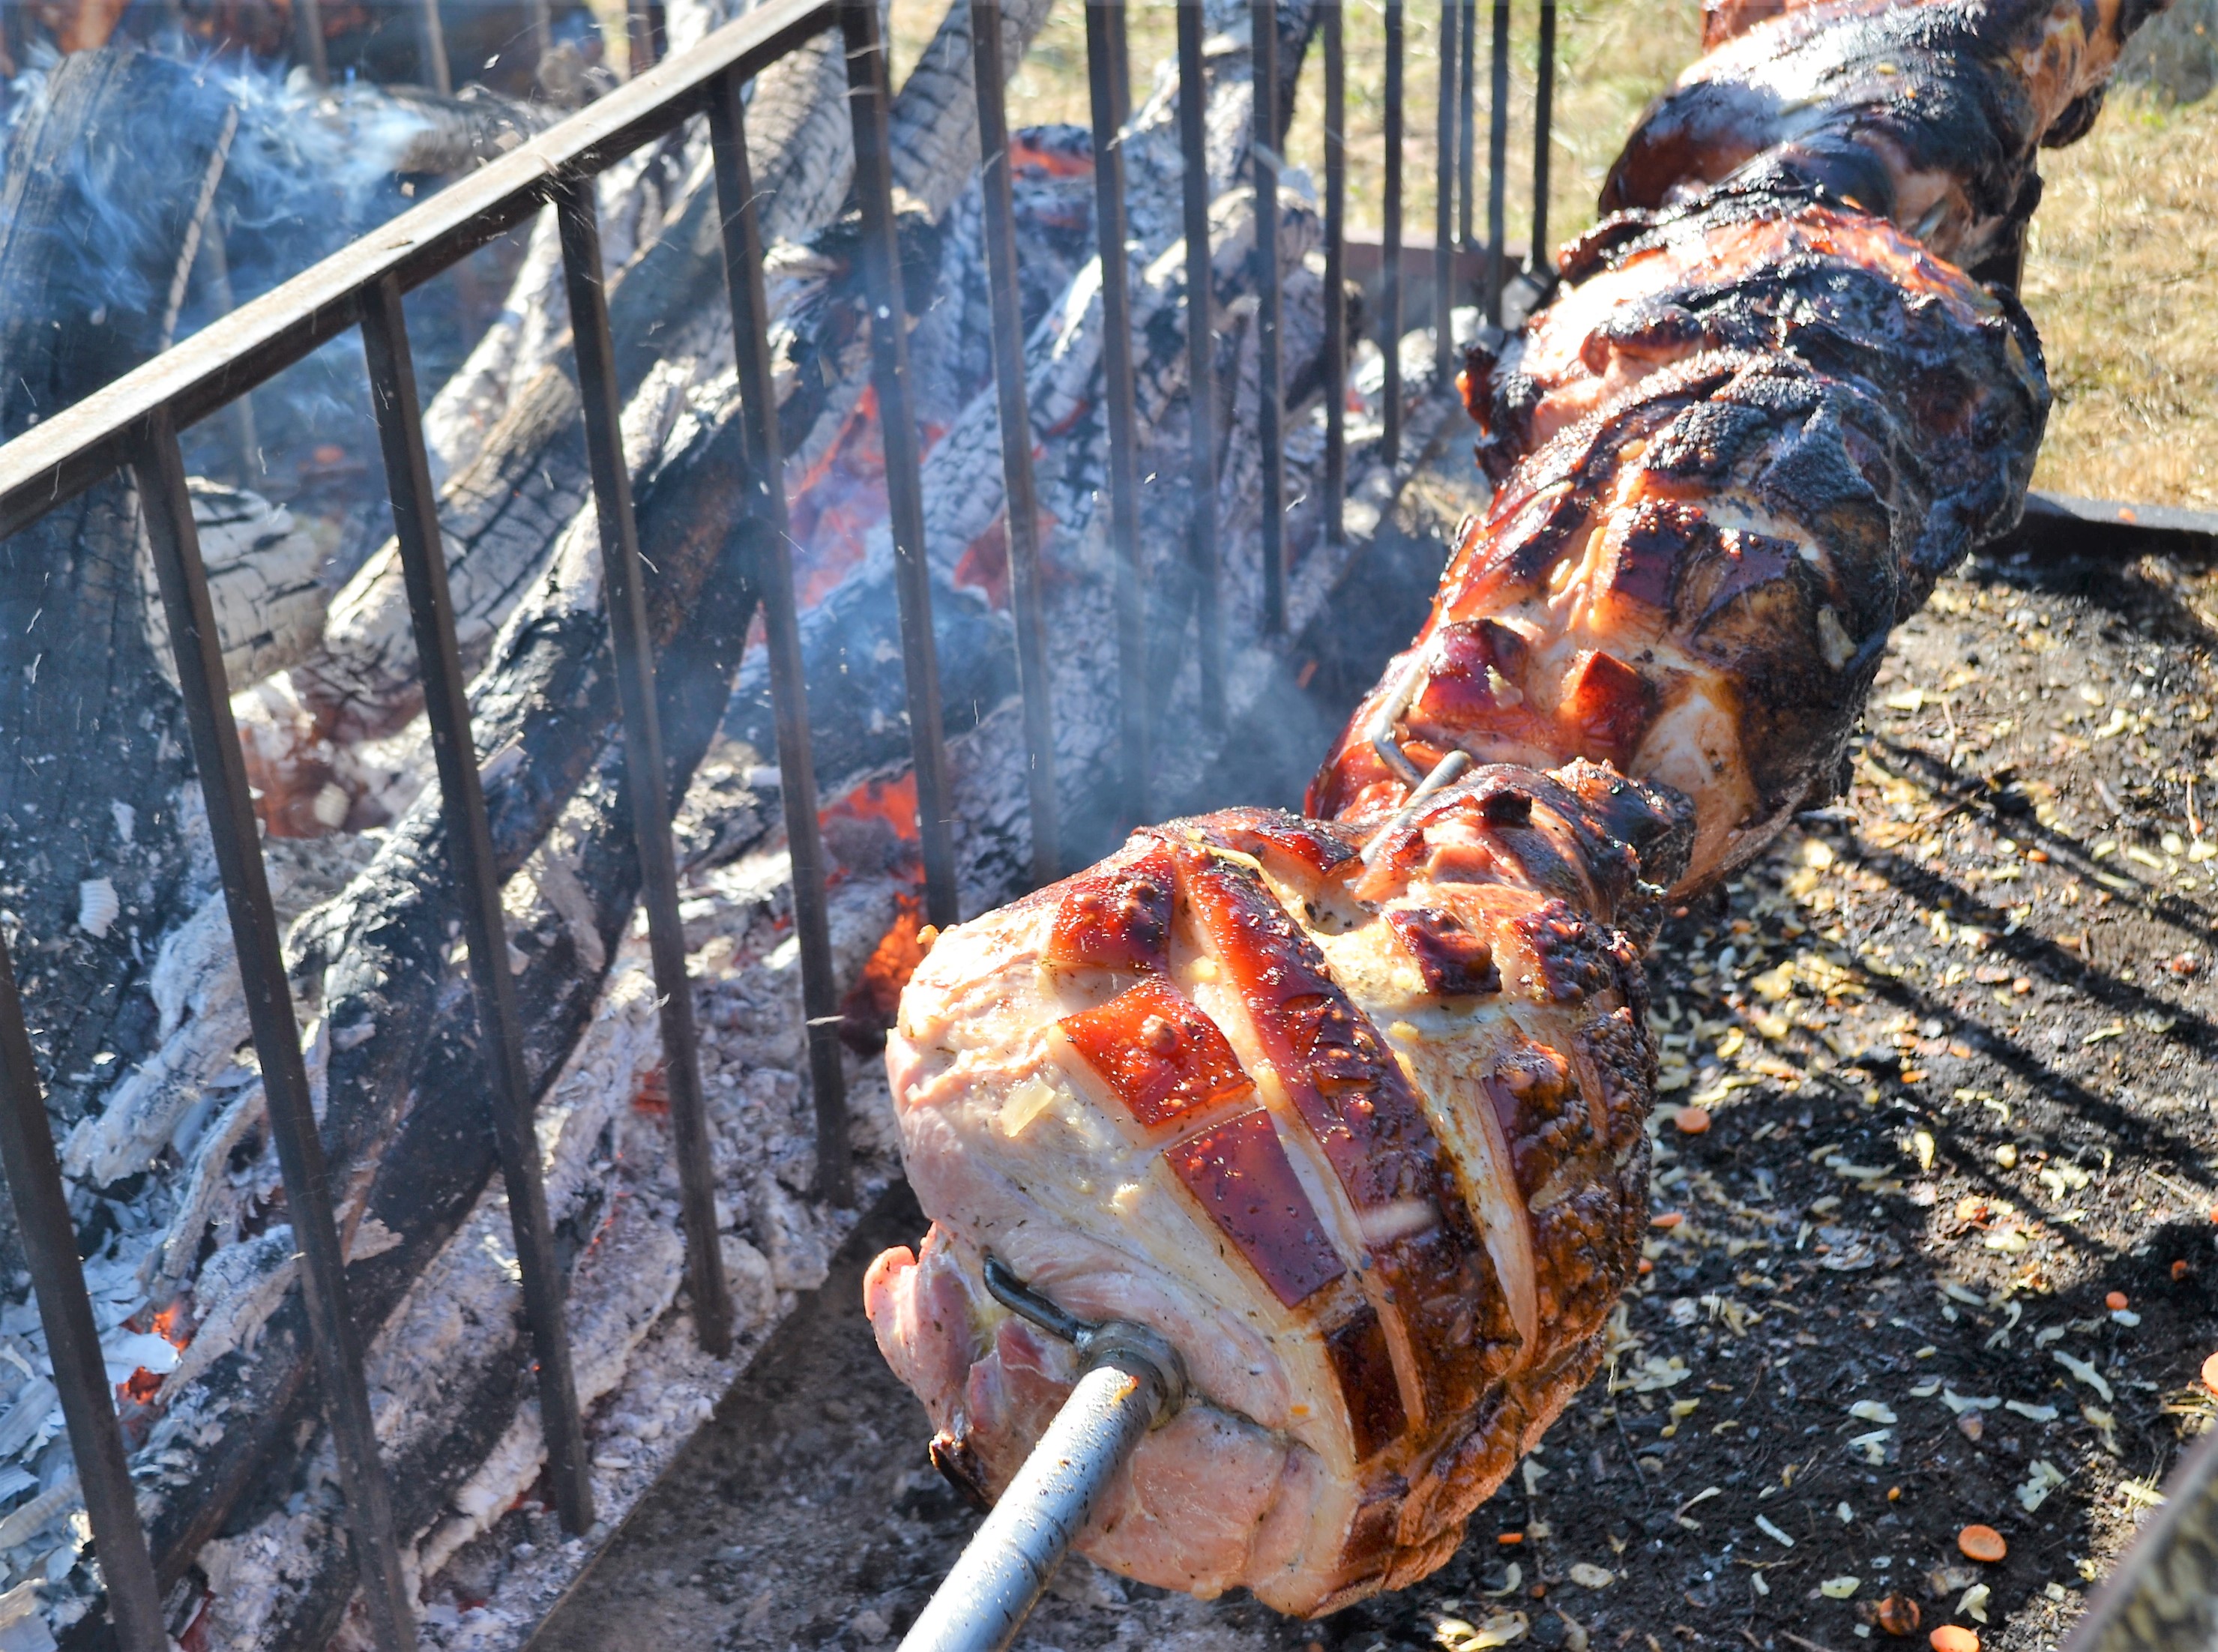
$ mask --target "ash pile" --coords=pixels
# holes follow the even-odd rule
[[[598,183],[718,1184],[719,1243],[740,1314],[728,1359],[695,1348],[584,440],[552,214],[412,300],[437,344],[426,420],[604,1523],[620,1519],[707,1414],[856,1219],[809,1191],[818,1182],[790,871],[743,517],[740,417],[706,133],[686,130],[629,158]],[[191,1649],[365,1644],[330,1440],[319,1420],[294,1247],[136,504],[120,479],[0,545],[0,917],[21,974],[140,1501],[166,1581],[173,1634]],[[542,1477],[544,1452],[398,554],[350,338],[207,421],[187,438],[236,711],[282,917],[369,1377],[427,1642],[515,1645],[584,1561]],[[337,90],[196,47],[191,35],[28,61],[12,85],[0,213],[0,436],[13,437],[559,113],[542,94]],[[847,1044],[851,1133],[866,1200],[898,1173],[877,1045],[919,949],[922,899],[843,61],[830,35],[787,57],[751,88],[797,583]],[[1176,77],[1158,70],[1124,137],[1156,812],[1292,797],[1323,729],[1283,727],[1292,644],[1266,635],[1247,6],[1215,0],[1206,55],[1216,397],[1198,410],[1186,395],[1187,317]],[[967,7],[955,7],[899,90],[892,114],[923,492],[966,912],[1032,882]],[[1109,535],[1092,147],[1081,128],[1028,129],[1012,151],[1065,859],[1100,852],[1118,830],[1116,572]],[[1324,455],[1323,226],[1315,189],[1289,170],[1268,222],[1283,275],[1288,635],[1361,600],[1347,577],[1407,473],[1381,451],[1383,360],[1360,345],[1351,374],[1348,534],[1328,536],[1318,506]],[[88,1640],[98,1598],[64,1425],[13,1222],[0,1236],[0,1642],[12,1648]],[[1220,554],[1224,729],[1203,711],[1191,523],[1211,512]],[[1415,334],[1403,343],[1406,453],[1421,455],[1447,406]],[[1317,20],[1316,7],[1278,9],[1280,131]],[[1186,480],[1192,418],[1208,419],[1221,457],[1213,498]],[[1047,0],[1004,8],[1007,61],[1019,63]],[[728,19],[708,5],[671,5],[672,49]]]

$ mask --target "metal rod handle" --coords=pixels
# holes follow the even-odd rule
[[[1112,1352],[1087,1371],[901,1644],[901,1652],[998,1652],[1010,1644],[1070,1544],[1087,1522],[1107,1483],[1152,1426],[1169,1392],[1164,1376],[1143,1356],[1122,1349]]]

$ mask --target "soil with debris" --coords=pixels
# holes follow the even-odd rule
[[[1899,632],[1856,748],[1853,789],[1667,931],[1650,964],[1665,1061],[1647,1272],[1614,1322],[1612,1360],[1513,1481],[1475,1515],[1463,1553],[1424,1584],[1311,1624],[1282,1619],[1242,1596],[1202,1604],[1069,1563],[1019,1643],[1028,1649],[1389,1649],[1744,1647],[1828,1652],[1961,1623],[2000,1652],[2051,1649],[2147,1512],[2183,1445],[2218,1416],[2197,1370],[2218,1343],[2218,966],[2210,951],[2218,898],[2218,571],[2165,561],[2040,562],[1975,563]],[[543,1652],[669,1644],[728,1649],[889,1646],[912,1619],[976,1520],[925,1463],[926,1415],[877,1358],[858,1304],[860,1271],[877,1247],[915,1240],[922,1221],[900,1190],[866,1220],[815,1302],[790,1321],[532,1643]],[[1475,476],[1427,478],[1366,577],[1422,607]],[[1306,685],[1329,722],[1411,626],[1384,644],[1320,643]],[[2007,1557],[1983,1563],[1960,1553],[1959,1531],[1975,1522],[2002,1534]]]

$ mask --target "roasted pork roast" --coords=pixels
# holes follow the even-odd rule
[[[1109,862],[942,935],[904,993],[888,1055],[909,1179],[934,1224],[920,1249],[881,1256],[865,1289],[881,1347],[939,1426],[934,1460],[985,1497],[1005,1486],[1076,1376],[1071,1349],[998,1305],[982,1280],[989,1255],[1075,1315],[1148,1325],[1183,1357],[1192,1398],[1120,1472],[1079,1546],[1114,1571],[1207,1596],[1241,1585],[1279,1611],[1311,1616],[1425,1575],[1455,1550],[1465,1521],[1597,1366],[1604,1319],[1639,1259],[1655,1067],[1640,958],[1664,902],[1744,863],[1793,814],[1830,795],[1888,634],[1966,553],[2017,519],[2048,404],[2037,338],[2015,298],[1961,267],[2008,244],[2038,195],[2037,148],[2084,131],[2125,35],[2154,7],[2130,0],[1710,0],[1704,57],[1649,111],[1609,178],[1604,221],[1562,255],[1557,294],[1522,332],[1473,350],[1462,384],[1497,492],[1452,560],[1428,625],[1360,709],[1310,789],[1307,817],[1239,809],[1141,831]],[[1421,778],[1480,765],[1410,806]]]

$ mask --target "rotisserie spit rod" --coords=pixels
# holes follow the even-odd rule
[[[1089,1326],[1022,1287],[996,1259],[988,1259],[983,1276],[996,1301],[1072,1345],[1083,1362],[1083,1373],[1026,1461],[901,1643],[901,1652],[998,1652],[1010,1643],[1113,1476],[1150,1428],[1178,1410],[1186,1390],[1182,1364],[1164,1339],[1140,1326],[1116,1322]]]
[[[1656,1056],[1640,957],[1671,888],[1691,892],[1726,875],[1831,789],[1889,634],[1956,562],[2020,510],[2049,399],[2036,337],[2017,300],[1965,273],[2032,208],[2038,147],[2084,129],[2141,0],[1840,0],[1823,5],[1717,0],[1710,53],[1651,109],[1611,177],[1608,219],[1563,255],[1561,290],[1521,335],[1473,355],[1464,386],[1498,491],[1453,559],[1428,626],[1364,704],[1310,790],[1308,817],[1236,809],[1144,830],[1102,865],[940,936],[908,987],[887,1049],[908,1178],[934,1223],[919,1253],[887,1253],[864,1286],[882,1350],[934,1415],[942,1471],[987,1494],[1009,1488],[1083,1371],[1070,1349],[1009,1308],[982,1277],[993,1256],[1074,1312],[1149,1326],[1185,1360],[1190,1397],[1110,1478],[1079,1545],[1111,1570],[1206,1597],[1241,1586],[1278,1611],[1311,1617],[1427,1575],[1457,1550],[1465,1522],[1602,1361],[1607,1315],[1641,1257]]]

